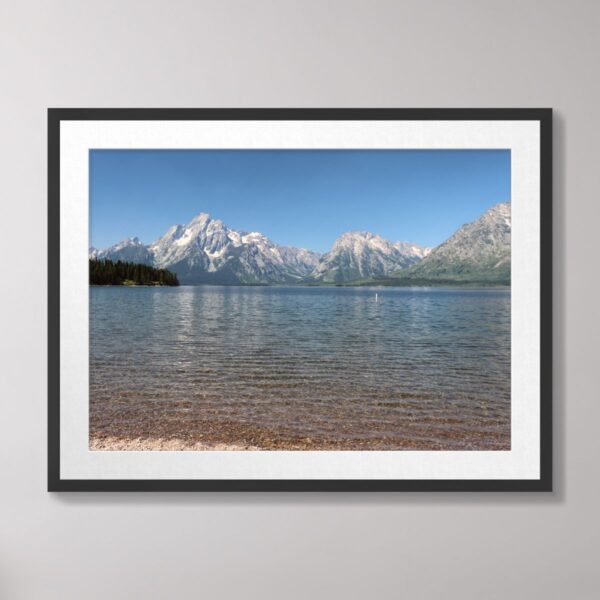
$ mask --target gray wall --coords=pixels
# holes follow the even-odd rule
[[[0,598],[62,599],[101,598],[486,598],[598,598],[598,467],[600,400],[593,371],[599,332],[597,266],[589,253],[597,242],[599,172],[598,151],[600,89],[598,81],[600,3],[589,1],[315,1],[122,1],[0,1],[0,243],[3,260],[0,320]],[[509,494],[286,495],[46,494],[46,272],[46,108],[50,106],[195,107],[279,106],[376,107],[550,106],[555,108],[555,341],[556,491],[553,495]]]

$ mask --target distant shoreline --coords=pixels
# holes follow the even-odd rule
[[[172,286],[164,284],[137,284],[124,283],[120,284],[89,284],[89,287],[120,287],[124,288],[141,287],[156,288],[179,287],[177,286]]]
[[[127,288],[137,288],[141,287],[152,288],[187,287],[202,287],[253,288],[363,288],[375,287],[380,288],[401,288],[405,289],[416,288],[440,288],[463,289],[511,289],[511,283],[461,282],[430,282],[426,283],[408,282],[405,284],[393,283],[367,283],[353,284],[349,283],[339,284],[332,283],[312,284],[302,283],[296,284],[292,283],[270,284],[245,284],[237,283],[233,284],[221,283],[180,284],[178,286],[143,284],[90,284],[89,287],[100,288],[114,287]]]

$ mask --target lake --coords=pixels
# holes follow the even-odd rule
[[[115,440],[143,440],[146,448],[169,448],[159,443],[174,440],[174,449],[221,448],[376,450],[411,449],[510,449],[511,376],[510,361],[510,289],[503,288],[226,287],[202,286],[194,287],[90,287],[90,436],[93,448],[110,449]]]

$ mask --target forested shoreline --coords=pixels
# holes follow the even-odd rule
[[[177,275],[166,269],[160,269],[150,266],[137,263],[120,261],[90,259],[89,262],[89,281],[90,285],[137,285],[160,286],[179,286]]]

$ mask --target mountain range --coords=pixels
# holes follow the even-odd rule
[[[502,203],[488,210],[476,221],[464,225],[445,242],[433,249],[409,242],[391,242],[373,233],[356,231],[344,233],[334,243],[331,250],[324,254],[301,248],[280,245],[258,232],[238,231],[202,212],[186,225],[174,225],[160,238],[147,246],[135,236],[103,250],[90,248],[90,258],[134,262],[167,269],[177,274],[181,284],[257,284],[328,283],[343,284],[374,281],[397,282],[487,282],[510,283],[510,238],[511,232],[510,203]]]

